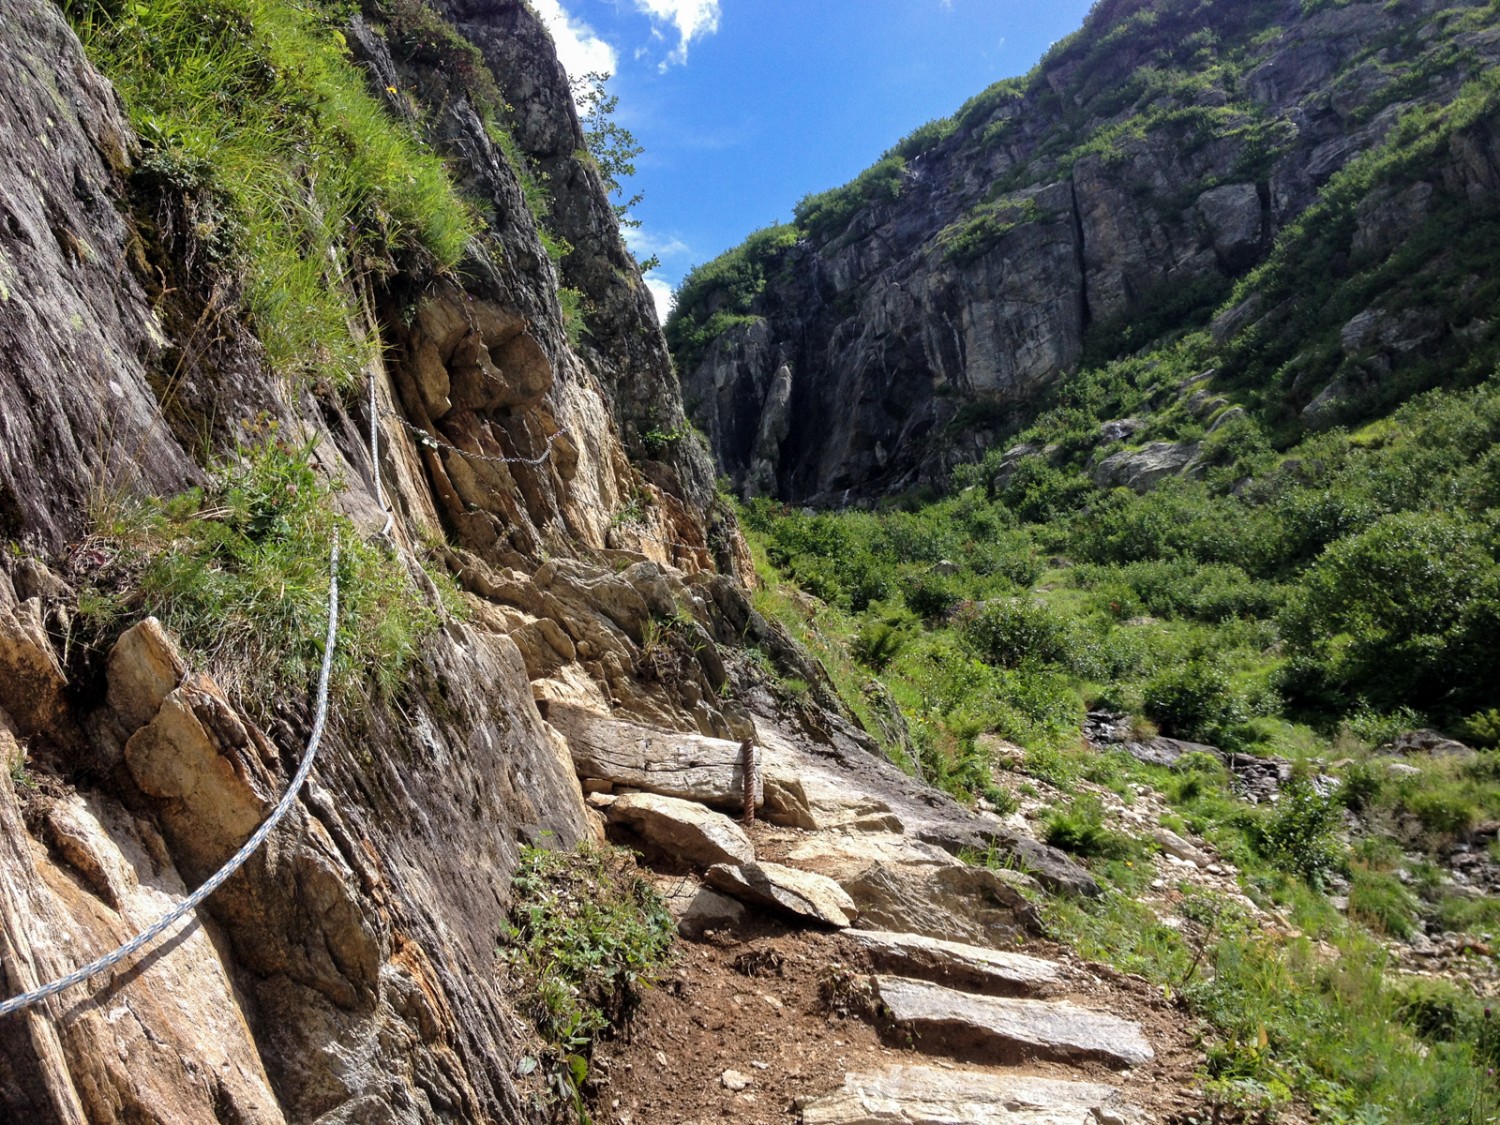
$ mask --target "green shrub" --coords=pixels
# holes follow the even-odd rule
[[[903,584],[902,597],[912,612],[925,619],[937,620],[945,617],[961,600],[959,584],[947,575],[934,573],[929,571],[914,576]]]
[[[1381,765],[1371,761],[1355,762],[1347,768],[1339,792],[1340,801],[1351,811],[1359,813],[1374,807],[1382,794],[1386,774]]]
[[[1255,850],[1276,867],[1302,877],[1318,888],[1340,862],[1340,850],[1333,835],[1340,824],[1342,806],[1335,798],[1319,796],[1309,783],[1295,779],[1283,786],[1278,803],[1269,810],[1257,810],[1257,814],[1248,818],[1246,825]]]
[[[1462,725],[1463,736],[1470,742],[1481,748],[1500,748],[1500,709],[1491,707],[1485,710],[1475,712],[1466,718]]]
[[[1400,800],[1402,808],[1416,817],[1428,832],[1443,837],[1460,836],[1470,831],[1479,820],[1479,809],[1473,795],[1464,788],[1429,782],[1428,786],[1405,793]]]
[[[848,184],[820,193],[806,196],[794,206],[794,216],[797,226],[813,238],[828,239],[840,233],[860,209],[875,203],[892,201],[900,195],[906,167],[906,159],[898,153],[892,151]]]
[[[1124,860],[1142,854],[1142,847],[1136,839],[1106,827],[1103,822],[1103,808],[1095,797],[1078,797],[1065,807],[1049,810],[1044,823],[1043,839],[1050,845],[1083,857]]]
[[[1299,650],[1324,661],[1335,683],[1381,707],[1413,706],[1420,710],[1468,708],[1488,698],[1500,672],[1500,571],[1481,527],[1449,515],[1403,512],[1381,518],[1367,530],[1334,543],[1301,579],[1299,590],[1283,619],[1287,637]]]
[[[1059,663],[1067,656],[1070,646],[1066,622],[1045,603],[1029,598],[1004,598],[985,602],[974,615],[963,623],[962,634],[965,641],[980,659],[997,667],[1014,668],[1028,660],[1044,664]]]
[[[860,625],[852,646],[855,657],[876,670],[883,670],[909,642],[916,623],[908,613],[888,608],[882,611],[872,609]]]
[[[547,1071],[553,1094],[587,1120],[581,1091],[596,1039],[618,1032],[628,1024],[639,1005],[643,988],[650,986],[671,951],[674,931],[673,920],[649,884],[635,872],[629,853],[584,847],[574,851],[554,851],[525,847],[513,879],[509,927],[501,937],[501,957],[519,1001],[518,1008],[528,1016],[552,1054]]]
[[[1207,742],[1225,739],[1233,727],[1247,718],[1244,701],[1221,663],[1210,657],[1197,657],[1182,665],[1171,667],[1157,674],[1143,688],[1142,699],[1144,712],[1164,733],[1174,737]]]

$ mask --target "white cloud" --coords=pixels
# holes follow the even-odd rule
[[[715,33],[718,29],[720,14],[719,0],[634,0],[637,9],[647,14],[656,22],[672,26],[678,34],[678,44],[660,65],[662,70],[675,63],[685,63],[689,44],[696,38]]]
[[[654,271],[643,278],[655,303],[657,316],[659,324],[665,322],[674,305],[673,288],[664,278]]]
[[[691,248],[677,236],[658,236],[642,227],[627,227],[623,232],[624,238],[629,248],[636,257],[642,260],[654,256],[667,260],[681,259],[691,254]]]
[[[564,9],[560,0],[532,0],[532,5],[548,29],[554,41],[558,56],[570,78],[579,78],[591,72],[613,74],[617,68],[617,55],[615,49],[598,35],[588,24],[575,19]]]

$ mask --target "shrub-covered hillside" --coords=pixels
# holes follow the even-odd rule
[[[1028,78],[1000,85],[897,145],[855,184],[801,202],[793,223],[765,231],[688,277],[670,333],[689,393],[744,507],[770,588],[760,604],[812,638],[852,707],[908,767],[1083,858],[1107,889],[1098,902],[1047,904],[1053,932],[1090,954],[1150,977],[1212,1028],[1205,1081],[1225,1120],[1488,1122],[1496,1118],[1493,942],[1500,919],[1500,487],[1500,81],[1494,5],[1359,4],[1246,5],[1167,2],[1103,5]],[[1160,847],[1116,815],[1141,800],[1166,802],[1160,825],[1210,842],[1249,901],[1202,900],[1140,860]],[[1245,229],[1226,234],[1238,198]],[[1189,923],[1163,923],[1163,901]],[[1436,971],[1434,948],[1459,951]],[[893,698],[906,727],[881,713]]]

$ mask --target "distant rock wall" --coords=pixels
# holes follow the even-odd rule
[[[1453,6],[1429,0],[1392,5],[1366,0],[1335,6],[1156,2],[1096,7],[1082,33],[1058,46],[1011,96],[990,92],[958,115],[952,134],[908,153],[897,198],[867,201],[838,230],[809,232],[767,266],[767,288],[746,312],[755,319],[726,331],[682,377],[691,416],[712,439],[720,467],[742,493],[766,493],[795,503],[832,504],[946,481],[950,470],[1012,432],[1043,393],[1086,359],[1105,359],[1187,325],[1200,325],[1341,168],[1379,143],[1413,105],[1448,103],[1467,80],[1500,62],[1500,37],[1480,19],[1441,35],[1423,35],[1423,23]],[[762,418],[772,412],[792,420],[773,450],[766,448]],[[792,377],[790,402],[770,393],[774,375],[785,367]],[[1385,201],[1387,228],[1408,221],[1399,201]],[[1188,75],[1176,86],[1147,84],[1145,73]],[[1476,0],[1457,9],[1476,15],[1488,9]]]

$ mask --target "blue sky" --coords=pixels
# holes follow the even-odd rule
[[[639,258],[657,253],[663,264],[649,279],[660,296],[670,291],[692,265],[708,260],[770,222],[787,220],[800,197],[849,181],[901,137],[926,121],[949,114],[992,81],[1028,71],[1050,44],[1080,26],[1092,0],[688,0],[530,0],[549,25],[569,73],[612,70],[611,91],[620,97],[617,118],[644,146],[633,188],[646,196],[634,212],[642,225],[631,237]]]

